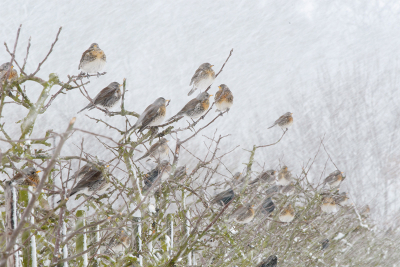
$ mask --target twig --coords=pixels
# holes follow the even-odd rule
[[[219,77],[218,76],[222,71],[225,65],[231,56],[233,52],[233,47],[230,52],[228,57],[222,66],[220,70],[216,75],[215,77]],[[211,84],[205,91],[206,92],[211,88]]]

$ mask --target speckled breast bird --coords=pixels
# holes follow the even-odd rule
[[[325,239],[320,242],[321,244],[321,250],[324,250],[328,248],[329,246],[329,241],[330,243],[329,239]]]
[[[92,110],[96,105],[102,106],[106,108],[110,108],[114,106],[121,98],[122,94],[120,88],[123,85],[116,82],[113,82],[99,92],[93,100],[93,103],[90,103],[84,108],[77,113],[79,113],[86,109]]]
[[[228,87],[224,84],[219,85],[219,89],[215,95],[214,100],[217,108],[216,112],[223,112],[230,109],[233,104],[233,97],[232,93]]]
[[[257,267],[277,267],[277,260],[278,260],[277,256],[273,255],[269,256],[269,257],[265,259],[256,266]]]
[[[329,213],[335,213],[337,211],[336,206],[335,200],[331,197],[327,196],[328,197],[324,197],[322,200],[321,210],[324,212]]]
[[[77,175],[78,178],[81,177],[79,181],[71,191],[69,196],[72,196],[78,193],[83,194],[90,196],[94,194],[100,195],[104,194],[111,185],[104,174],[105,170],[108,166],[104,166],[104,163],[98,161],[97,166],[95,164],[83,166],[78,172]]]
[[[177,168],[176,169],[173,176],[176,181],[177,179],[177,181],[185,179],[187,176],[187,169],[186,165],[182,165],[184,166],[180,166]]]
[[[345,178],[343,175],[343,173],[338,170],[335,171],[328,175],[330,176],[325,178],[324,182],[324,186],[325,184],[329,184],[330,188],[332,188],[339,187],[341,183]]]
[[[18,172],[12,179],[12,182],[14,182],[21,185],[26,185],[36,187],[38,184],[40,179],[38,173],[42,172],[39,169],[38,171],[33,167],[29,167],[27,168],[20,171],[22,172]]]
[[[211,204],[217,204],[221,206],[225,206],[227,204],[231,201],[232,201],[235,196],[235,194],[233,190],[232,189],[228,189],[228,190],[222,192],[216,195],[211,202]]]
[[[147,157],[152,157],[157,161],[161,162],[163,159],[167,158],[169,154],[169,149],[170,151],[168,144],[167,145],[168,140],[164,138],[161,138],[161,139],[151,146],[149,149],[143,156],[136,160],[137,161],[138,161]]]
[[[296,189],[293,182],[292,181],[289,185],[283,186],[281,188],[280,192],[285,195],[289,196],[294,194],[295,193],[295,189]]]
[[[269,129],[277,125],[283,130],[288,130],[288,129],[293,123],[293,119],[292,114],[294,113],[288,112],[287,112],[274,122],[274,124],[267,129]]]
[[[190,118],[195,119],[200,117],[205,114],[208,109],[210,105],[209,98],[213,95],[210,95],[206,92],[204,92],[200,94],[195,98],[189,101],[175,116],[171,117],[168,121],[170,121],[182,116],[186,116]]]
[[[279,215],[279,219],[281,222],[285,222],[287,223],[293,221],[295,213],[295,211],[291,204],[290,204],[283,208]]]
[[[348,205],[349,199],[346,192],[343,192],[337,195],[334,195],[333,198],[335,201],[335,203],[341,206],[345,206]]]
[[[153,185],[153,184],[157,184],[168,179],[169,176],[172,168],[170,163],[166,160],[164,160],[155,167],[155,168],[145,175],[144,180],[144,185],[142,189],[143,192],[147,192]]]
[[[82,55],[78,69],[88,74],[91,73],[95,73],[99,74],[100,71],[102,71],[106,63],[106,56],[104,52],[100,49],[97,43],[92,43],[89,48],[89,49],[85,51]]]
[[[215,73],[212,68],[214,66],[209,63],[204,63],[200,65],[200,66],[196,71],[192,78],[190,83],[189,86],[194,85],[188,94],[189,96],[198,89],[203,90],[207,89],[214,81],[215,79]]]
[[[139,117],[137,121],[128,131],[135,130],[139,128],[139,132],[143,131],[146,127],[157,126],[161,124],[164,121],[166,113],[166,104],[171,100],[166,100],[166,99],[162,97],[158,97],[153,103],[149,105]]]
[[[108,255],[113,254],[117,254],[125,251],[125,249],[129,247],[129,235],[125,228],[121,228],[116,231],[115,235],[111,237],[111,238],[106,246],[106,251],[105,249],[104,254]]]
[[[292,180],[291,172],[289,171],[287,166],[283,166],[281,170],[279,171],[278,176],[277,184],[280,185],[285,186],[290,184]]]
[[[250,185],[258,183],[265,183],[272,184],[276,182],[276,171],[271,169],[261,173],[252,181],[248,184]]]
[[[6,62],[0,66],[0,82],[2,83],[7,79],[8,82],[11,82],[17,79],[18,78],[18,74],[16,70],[14,68],[13,70],[13,65],[8,62]]]
[[[265,191],[265,193],[267,197],[271,197],[276,194],[279,193],[281,186],[275,185],[274,185],[270,187]]]
[[[248,203],[244,205],[240,204],[232,213],[229,217],[229,219],[230,221],[235,220],[237,223],[244,224],[248,223],[252,221],[255,215],[255,212],[253,208],[255,206]]]
[[[270,196],[263,201],[263,202],[261,206],[261,213],[262,213],[266,216],[268,216],[274,211],[276,206],[275,205]]]

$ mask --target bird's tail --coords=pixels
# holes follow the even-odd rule
[[[193,88],[189,91],[188,96],[192,95],[197,89],[194,85]]]
[[[85,110],[86,109],[90,108],[94,105],[90,104],[89,104],[81,110],[76,113],[79,113]]]
[[[275,126],[276,124],[277,123],[274,124],[268,128],[266,129],[269,129]]]

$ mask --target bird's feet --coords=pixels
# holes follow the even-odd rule
[[[97,73],[97,77],[98,79],[101,75],[98,71]]]

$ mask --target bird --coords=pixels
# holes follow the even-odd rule
[[[240,204],[232,213],[229,217],[229,220],[235,220],[237,223],[244,224],[248,223],[252,221],[255,215],[255,212],[253,208],[255,206],[248,203],[244,205]]]
[[[217,108],[216,112],[220,112],[229,111],[229,110],[233,104],[233,98],[234,100],[232,93],[229,88],[225,84],[221,84],[219,87],[219,89],[215,95],[214,98],[215,104]]]
[[[274,185],[270,187],[265,191],[265,193],[267,197],[271,197],[276,194],[279,193],[280,189],[283,186],[276,185]]]
[[[365,218],[369,217],[370,213],[370,209],[369,205],[366,205],[362,207],[360,213],[361,217]]]
[[[331,173],[326,177],[324,181],[324,185],[328,183],[331,189],[337,187],[339,187],[341,183],[345,178],[345,176],[343,176],[343,172],[339,171],[340,170],[335,170],[335,171]]]
[[[277,183],[278,185],[282,185],[284,186],[289,185],[292,180],[291,172],[289,171],[287,166],[283,166],[281,170],[279,171],[278,175],[278,179]]]
[[[187,177],[187,170],[186,165],[182,165],[184,166],[181,166],[177,168],[176,169],[173,176],[175,180],[177,180],[178,181],[183,179]]]
[[[235,194],[233,190],[232,189],[228,189],[216,195],[211,202],[211,204],[217,204],[221,206],[225,206],[227,204],[231,201],[232,201],[235,196]]]
[[[97,73],[99,77],[99,72],[103,69],[106,63],[106,56],[104,52],[100,49],[98,44],[96,43],[92,43],[89,48],[82,55],[78,69],[88,74],[91,73]]]
[[[209,98],[213,95],[210,95],[206,92],[202,92],[204,93],[201,93],[195,98],[189,101],[175,116],[171,117],[168,121],[171,121],[180,117],[185,116],[194,119],[201,117],[208,109],[210,105]]]
[[[79,113],[86,109],[90,110],[94,108],[96,104],[104,107],[106,108],[110,108],[114,106],[120,99],[122,95],[120,88],[123,85],[116,82],[112,82],[98,93],[93,100],[93,103],[90,103],[84,108],[77,113]]]
[[[269,129],[275,126],[276,125],[280,126],[283,131],[288,130],[288,129],[293,123],[293,119],[292,114],[294,113],[288,112],[287,112],[276,120],[273,125],[268,128]]]
[[[267,258],[262,260],[256,267],[277,267],[277,260],[278,260],[277,256],[273,255],[272,255]]]
[[[95,193],[98,195],[103,195],[111,185],[104,174],[105,170],[109,165],[105,166],[104,162],[97,162],[97,164],[91,163],[84,166],[75,174],[77,178],[82,177],[79,181],[75,186],[70,192],[69,196],[71,197],[77,193],[84,194],[90,196]],[[62,201],[60,200],[57,202],[59,203]]]
[[[263,202],[261,206],[261,211],[264,215],[268,216],[274,211],[276,206],[275,205],[270,196],[263,201]]]
[[[323,197],[322,202],[323,202],[321,206],[321,210],[324,212],[329,213],[335,213],[337,211],[336,206],[335,200],[331,197],[329,196],[325,196],[327,197]]]
[[[42,172],[39,170],[37,170],[33,167],[26,167],[28,168],[22,170],[15,175],[12,179],[12,182],[16,182],[18,184],[22,185],[26,185],[36,187],[38,184],[40,180],[38,173]]]
[[[214,82],[215,78],[215,73],[212,68],[214,66],[209,63],[202,63],[196,71],[192,78],[190,83],[189,86],[194,85],[188,94],[188,96],[189,96],[194,93],[197,89],[201,90],[206,89]]]
[[[161,160],[166,158],[169,154],[169,150],[170,150],[168,145],[167,142],[170,142],[167,139],[163,138],[162,137],[159,141],[152,145],[144,155],[135,161],[138,161],[147,157],[152,157],[157,161],[161,162]]]
[[[13,66],[10,62],[6,62],[0,66],[0,83],[4,83],[6,79],[9,82],[11,82],[18,78],[18,74],[16,70],[12,68],[14,67]]]
[[[334,199],[336,204],[343,206],[349,205],[348,204],[349,197],[348,199],[347,194],[346,192],[343,192],[337,195],[334,195],[333,198]]]
[[[118,229],[114,235],[113,235],[109,241],[106,246],[106,251],[105,249],[104,254],[109,255],[114,253],[115,254],[125,251],[125,249],[129,247],[129,235],[125,228],[123,227],[119,229]]]
[[[320,241],[321,245],[321,250],[324,250],[329,247],[329,241],[330,243],[329,239],[322,239],[324,240]]]
[[[295,187],[293,182],[290,182],[290,184],[285,186],[282,186],[280,192],[283,194],[288,196],[294,194],[295,192]]]
[[[170,162],[167,160],[163,160],[153,169],[145,175],[144,180],[144,185],[142,189],[143,192],[147,192],[155,183],[159,183],[167,179],[168,178],[172,168]]]
[[[271,184],[275,182],[276,180],[276,171],[272,169],[261,173],[252,181],[248,184],[251,185],[257,183],[266,183]]]
[[[233,176],[232,181],[234,185],[237,185],[243,183],[246,177],[246,175],[242,175],[242,172],[236,172]]]
[[[166,99],[162,97],[158,97],[153,103],[149,105],[139,117],[135,124],[126,132],[129,133],[132,129],[135,130],[139,128],[139,132],[143,131],[146,127],[155,126],[157,126],[163,122],[165,118],[166,112],[166,104],[170,102],[170,100],[166,100]]]
[[[285,222],[287,223],[293,221],[295,213],[295,211],[292,206],[291,204],[290,204],[283,208],[279,215],[279,219],[281,222]]]

